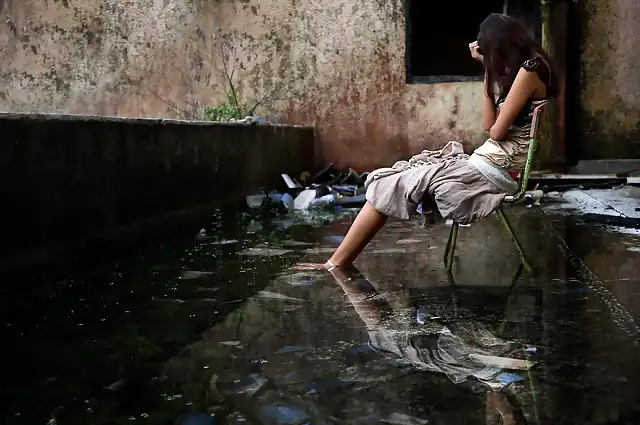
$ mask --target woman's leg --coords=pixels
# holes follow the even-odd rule
[[[354,221],[342,242],[328,262],[326,266],[332,265],[338,267],[343,267],[352,264],[361,252],[387,221],[388,217],[374,209],[370,203],[366,202],[364,206]]]

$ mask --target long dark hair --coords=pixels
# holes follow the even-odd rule
[[[557,81],[550,58],[539,43],[530,35],[525,27],[518,21],[504,14],[492,13],[480,25],[478,40],[479,48],[484,61],[487,95],[494,100],[496,84],[499,90],[498,97],[505,97],[508,93],[523,62],[539,56],[548,66],[550,74],[549,89],[547,95],[551,97],[557,95]]]

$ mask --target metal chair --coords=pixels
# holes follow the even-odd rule
[[[549,103],[548,101],[539,105],[534,109],[532,122],[527,160],[523,171],[520,175],[518,190],[515,194],[506,196],[504,202],[509,203],[514,203],[522,199],[525,195],[528,183],[534,155],[536,148],[536,140],[542,116]],[[528,272],[532,271],[531,267],[525,256],[524,252],[511,226],[504,213],[503,207],[501,204],[495,211],[508,234],[509,234],[514,243],[523,265]],[[454,257],[456,242],[460,223],[454,222],[452,226],[448,241],[445,249],[444,260],[447,271],[451,271]]]

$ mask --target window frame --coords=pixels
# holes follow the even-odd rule
[[[475,76],[446,74],[440,75],[414,75],[410,73],[411,65],[411,40],[412,28],[410,16],[411,12],[410,4],[415,0],[404,0],[405,35],[405,74],[406,84],[430,84],[456,82],[476,82],[483,81],[484,75],[473,75]],[[503,13],[507,14],[509,0],[503,0]]]

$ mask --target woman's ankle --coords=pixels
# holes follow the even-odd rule
[[[342,269],[346,268],[350,266],[350,264],[343,263],[332,259],[329,259],[324,265],[327,270],[330,271],[334,269]]]

